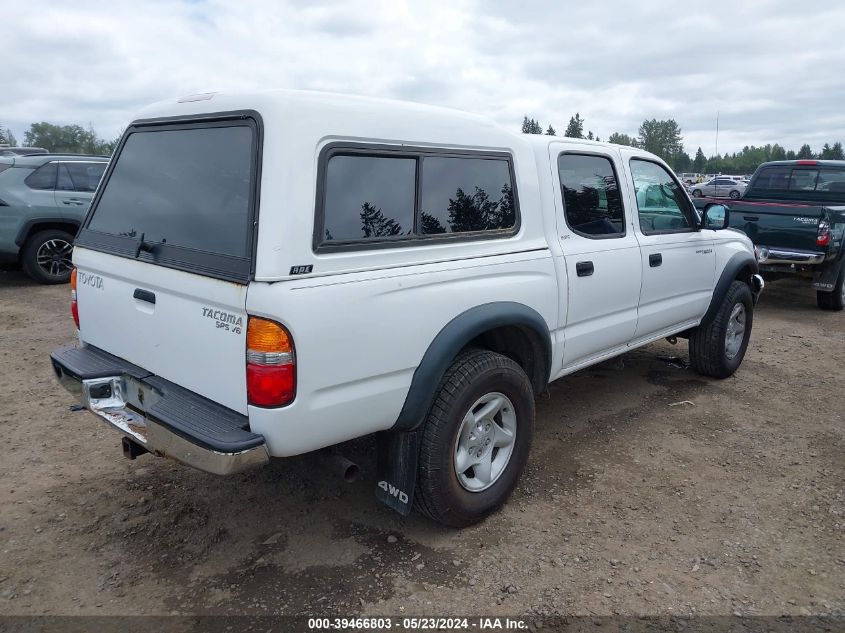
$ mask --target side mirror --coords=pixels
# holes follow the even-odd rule
[[[728,228],[730,224],[730,213],[728,208],[720,204],[712,204],[705,207],[700,224],[702,229],[720,230]]]

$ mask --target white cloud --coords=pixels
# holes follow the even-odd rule
[[[779,2],[772,0],[691,2],[660,1],[572,3],[465,0],[317,2],[257,0],[240,2],[95,0],[86,2],[38,1],[5,4],[3,62],[0,66],[0,120],[20,137],[31,121],[92,124],[103,137],[114,137],[141,106],[165,97],[211,90],[293,87],[402,98],[484,113],[517,130],[525,113],[562,131],[575,110],[585,118],[587,127],[605,139],[613,131],[635,134],[642,119],[674,117],[681,125],[689,152],[701,145],[708,154],[714,151],[716,111],[721,111],[719,150],[736,151],[746,144],[780,143],[787,147],[845,140],[845,87],[837,61],[845,58],[845,5],[827,1]]]

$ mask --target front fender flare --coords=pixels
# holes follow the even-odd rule
[[[716,285],[707,311],[702,319],[702,323],[706,323],[714,318],[716,313],[721,305],[732,283],[739,277],[741,272],[746,268],[750,268],[750,276],[759,273],[759,266],[754,256],[749,253],[735,253],[728,261],[724,268]]]

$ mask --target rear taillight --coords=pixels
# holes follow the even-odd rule
[[[71,314],[76,327],[79,330],[80,326],[77,297],[77,270],[74,266],[72,270],[70,279],[71,291]]]
[[[828,221],[823,218],[819,223],[818,227],[817,238],[817,246],[828,246],[831,240],[830,225]]]
[[[249,404],[264,407],[278,407],[288,404],[294,399],[296,384],[296,367],[293,340],[287,329],[278,323],[265,319],[251,316],[248,321],[246,358],[247,392]]]

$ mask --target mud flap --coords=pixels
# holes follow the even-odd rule
[[[381,502],[405,516],[412,510],[418,459],[418,434],[415,430],[409,432],[383,432],[378,434],[377,461],[377,483],[376,496]]]
[[[833,292],[840,273],[845,265],[845,260],[841,260],[818,268],[814,274],[812,286],[816,290],[824,292]]]

